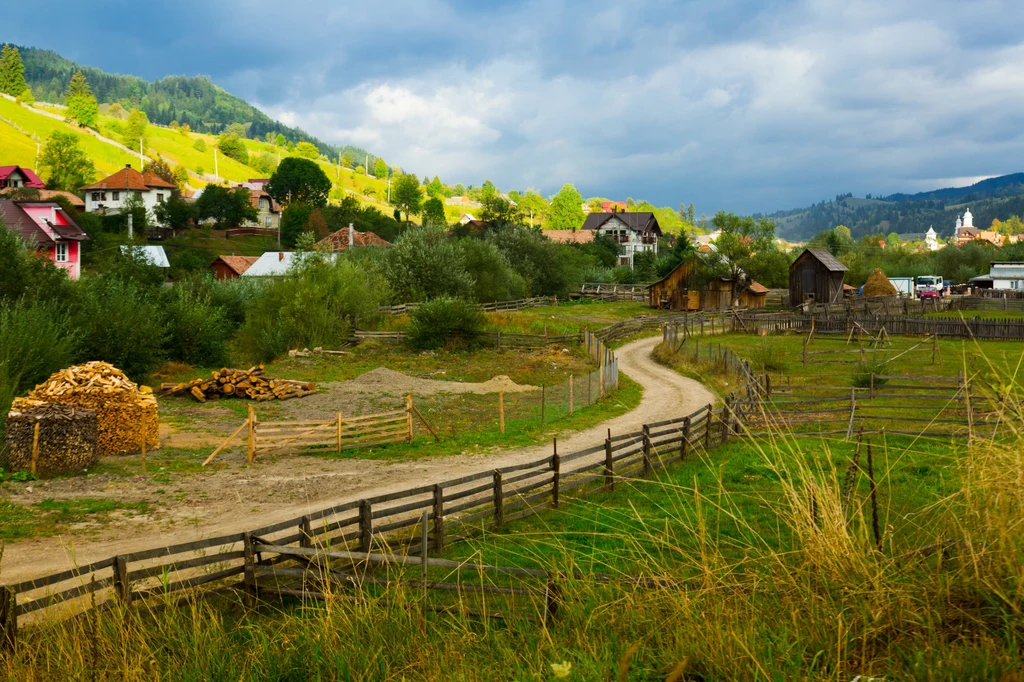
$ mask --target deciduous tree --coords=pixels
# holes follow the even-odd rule
[[[565,184],[561,189],[552,199],[550,205],[550,218],[549,225],[551,229],[567,230],[581,227],[585,217],[582,208],[582,198],[580,194],[572,184]]]
[[[386,163],[383,159],[378,157],[374,162],[373,171],[375,177],[382,179],[387,177],[388,172],[388,168]]]
[[[138,149],[140,145],[145,146],[147,127],[149,122],[146,113],[137,109],[132,109],[128,117],[122,136],[123,141],[125,145],[134,150]]]
[[[95,166],[88,156],[79,146],[78,135],[54,131],[49,137],[40,157],[40,170],[44,177],[49,188],[75,192],[92,182],[96,174]]]
[[[220,185],[212,184],[206,186],[196,203],[197,217],[201,220],[211,218],[224,228],[236,228],[248,221],[255,221],[258,217],[258,210],[252,205],[249,190],[244,187],[228,188]]]
[[[311,160],[319,159],[320,153],[316,146],[309,142],[304,141],[298,143],[296,146],[296,152],[300,157]]]
[[[423,203],[423,208],[422,217],[424,226],[444,227],[447,223],[443,202],[438,197],[431,197]]]
[[[408,222],[410,214],[419,214],[422,209],[423,197],[418,180],[415,175],[400,175],[394,182],[391,194],[391,202],[397,209],[405,212],[406,222]]]
[[[315,207],[322,207],[326,205],[331,186],[331,182],[319,165],[312,161],[289,156],[282,161],[266,186],[266,191],[279,203],[286,205],[295,202],[307,203]]]

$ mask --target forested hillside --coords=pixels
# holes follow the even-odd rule
[[[62,104],[71,77],[78,71],[83,71],[99,103],[118,103],[127,109],[135,108],[144,111],[152,123],[167,125],[175,121],[197,132],[219,133],[233,123],[246,126],[248,138],[263,139],[268,133],[275,137],[280,134],[294,144],[303,141],[311,142],[326,156],[336,158],[347,151],[357,160],[373,155],[358,147],[330,145],[297,128],[290,127],[272,119],[243,100],[217,87],[208,76],[170,76],[151,82],[136,77],[108,73],[92,67],[79,65],[51,51],[28,47],[18,47],[26,70],[24,76],[37,100]]]
[[[973,214],[975,226],[987,229],[994,218],[1004,222],[1008,217],[1024,215],[1024,172],[984,180],[968,187],[943,189],[915,194],[895,194],[882,198],[857,198],[847,194],[804,208],[773,213],[768,216],[776,221],[780,235],[792,240],[807,239],[820,232],[841,225],[849,227],[854,238],[876,233],[922,233],[933,227],[940,236],[951,236],[958,213],[968,206]]]

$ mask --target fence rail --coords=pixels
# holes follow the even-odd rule
[[[552,297],[538,297],[509,301],[495,302],[479,304],[480,308],[485,312],[493,312],[516,311],[535,307],[558,306],[558,300],[557,295]],[[393,315],[400,315],[409,313],[423,304],[419,302],[410,302],[389,306],[381,306],[376,309],[376,314]]]
[[[1024,320],[1017,318],[998,319],[962,318],[930,318],[898,315],[851,315],[843,317],[825,317],[787,313],[741,314],[732,330],[760,334],[793,331],[807,333],[813,328],[816,334],[850,334],[858,324],[866,333],[877,334],[883,331],[890,336],[924,336],[933,335],[939,338],[998,340],[1024,340]]]

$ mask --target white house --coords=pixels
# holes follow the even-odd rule
[[[128,254],[129,250],[143,260],[154,266],[162,268],[169,268],[170,264],[165,251],[161,245],[123,245],[119,248],[123,254]]]
[[[998,290],[1024,290],[1024,262],[992,262],[989,276],[992,281],[992,288]]]
[[[244,277],[284,276],[296,261],[297,254],[293,252],[284,252],[270,251],[263,254],[246,270],[240,275]],[[333,261],[337,257],[336,253],[325,254],[326,259]]]
[[[119,212],[131,195],[136,194],[140,196],[147,211],[151,211],[158,205],[169,199],[176,186],[151,172],[141,173],[128,164],[125,168],[89,186],[82,187],[80,191],[84,193],[85,208],[86,212]]]
[[[619,264],[632,266],[635,254],[645,252],[653,252],[656,256],[658,247],[658,238],[663,233],[653,212],[608,212],[589,213],[581,229],[585,231],[592,230],[599,236],[610,238],[620,245]]]

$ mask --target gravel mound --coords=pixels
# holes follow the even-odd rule
[[[502,392],[512,393],[539,390],[534,386],[517,384],[505,375],[500,375],[481,383],[472,383],[436,380],[412,377],[396,371],[385,368],[377,368],[362,375],[354,380],[337,384],[335,390],[346,392],[375,392],[396,395],[413,394],[419,396],[443,393],[465,393],[482,394]]]

